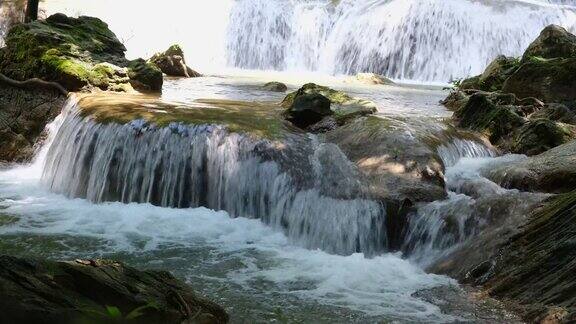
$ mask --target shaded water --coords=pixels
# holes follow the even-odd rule
[[[101,191],[102,187],[113,183],[110,177],[79,176],[75,163],[91,163],[91,175],[103,175],[94,171],[111,165],[105,160],[113,155],[114,141],[133,141],[134,126],[100,126],[81,120],[73,114],[63,114],[52,126],[52,150],[45,147],[34,165],[0,172],[0,247],[5,253],[56,258],[95,257],[112,257],[140,267],[170,270],[210,298],[226,306],[236,322],[258,322],[283,321],[336,323],[389,321],[442,323],[451,322],[510,322],[504,313],[477,309],[468,302],[464,292],[450,278],[427,274],[420,267],[396,253],[381,253],[370,258],[354,251],[371,252],[367,246],[357,246],[358,240],[347,240],[367,231],[345,220],[371,219],[370,214],[355,215],[364,208],[349,200],[322,201],[321,196],[309,196],[313,203],[298,201],[298,190],[272,162],[244,160],[229,155],[243,145],[254,145],[235,135],[226,135],[216,128],[210,131],[188,128],[188,136],[163,137],[163,130],[157,130],[124,147],[133,151],[124,157],[146,156],[145,161],[158,161],[144,145],[153,145],[153,141],[167,141],[164,145],[176,145],[174,151],[189,152],[180,145],[195,143],[192,147],[206,149],[211,140],[217,141],[213,157],[204,156],[227,172],[245,169],[248,179],[233,173],[226,176],[237,184],[252,183],[257,187],[236,187],[214,200],[213,208],[225,208],[228,212],[200,208],[166,208],[145,203],[178,207],[186,207],[178,190],[178,178],[171,178],[151,197],[142,182],[134,184],[147,167],[129,162],[112,164],[129,167],[121,173],[126,175],[123,188]],[[372,88],[333,83],[355,94],[361,93],[375,99],[383,115],[409,120],[416,109],[430,114],[430,118],[439,122],[446,113],[435,104],[445,93],[432,89],[390,88],[385,97],[380,86]],[[208,96],[236,99],[260,79],[240,77],[198,81],[168,81],[164,97],[174,99],[177,95],[191,99]],[[309,206],[305,209],[283,217],[284,225],[275,224],[273,210],[249,207],[251,199],[245,200],[237,194],[243,190],[256,195],[269,187],[257,188],[270,180],[294,195],[294,206]],[[441,288],[453,300],[462,300],[450,310],[444,310],[439,292],[430,293],[434,302],[422,297],[424,290]],[[86,140],[99,133],[103,142],[94,137],[93,159],[81,158],[90,145]],[[176,165],[194,160],[193,156],[182,155],[183,159],[173,155],[169,160]],[[254,91],[263,100],[273,100],[280,95]],[[48,186],[66,195],[51,192],[41,182],[42,172]],[[191,190],[187,205],[194,206],[197,197]],[[229,206],[218,205],[223,202],[243,201],[248,203]],[[264,221],[248,218],[251,212],[269,214],[259,215]],[[364,243],[374,244],[383,238],[367,237]],[[316,230],[302,232],[302,221],[314,222],[304,226]],[[98,205],[84,199],[72,199],[65,196],[86,196]],[[103,192],[119,194],[116,198],[102,196]],[[182,89],[191,88],[190,92],[170,90],[172,86]],[[223,193],[218,189],[209,189],[214,194]],[[106,200],[124,200],[126,203],[110,202]],[[313,149],[319,147],[317,142],[310,144]],[[290,208],[283,208],[282,213],[290,213]]]

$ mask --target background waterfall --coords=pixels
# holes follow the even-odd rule
[[[576,32],[576,1],[572,0],[350,0],[241,0],[189,1],[185,5],[175,0],[165,0],[162,5],[145,5],[135,0],[112,1],[64,0],[49,0],[44,3],[48,14],[60,11],[74,15],[81,14],[94,15],[103,18],[127,45],[129,57],[149,57],[153,52],[163,50],[172,43],[182,43],[192,66],[201,70],[218,72],[225,68],[301,71],[312,71],[327,74],[354,74],[358,72],[371,72],[383,74],[396,79],[407,79],[425,82],[447,82],[452,79],[480,73],[490,60],[500,54],[519,56],[545,25],[556,23]],[[127,24],[125,12],[137,11],[138,15]]]

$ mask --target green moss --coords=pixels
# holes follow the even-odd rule
[[[329,99],[331,103],[331,109],[338,124],[342,125],[355,118],[372,114],[377,111],[375,104],[373,102],[366,100],[352,97],[342,91],[338,91],[330,88],[312,83],[306,84],[296,91],[288,94],[281,103],[281,106],[285,108],[288,115],[295,99],[298,96],[306,94],[319,94]]]
[[[106,24],[99,19],[90,17],[70,18],[60,13],[49,17],[44,21],[36,21],[25,24],[21,24],[11,29],[6,38],[6,45],[0,59],[0,71],[12,78],[19,80],[34,78],[39,78],[60,83],[70,91],[76,91],[88,86],[98,87],[104,90],[132,90],[128,85],[130,80],[123,70],[130,62],[124,57],[125,47],[108,28]],[[137,69],[132,69],[135,80],[151,90],[161,90],[162,74],[153,67],[144,64]]]
[[[124,124],[137,119],[143,119],[162,128],[172,123],[181,123],[193,125],[202,125],[207,124],[222,125],[232,132],[250,134],[261,138],[278,139],[288,130],[281,117],[281,107],[271,103],[264,103],[218,100],[198,100],[194,106],[165,102],[152,98],[139,96],[106,94],[105,96],[92,95],[80,99],[80,107],[83,116],[89,116],[100,123],[115,123]]]

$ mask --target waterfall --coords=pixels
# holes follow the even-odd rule
[[[385,208],[382,203],[364,199],[355,189],[355,168],[334,144],[320,143],[313,135],[297,145],[297,152],[291,155],[289,148],[278,150],[274,143],[228,132],[220,126],[206,125],[192,126],[174,123],[161,129],[139,119],[124,125],[112,123],[101,124],[80,116],[78,112],[71,112],[65,116],[46,157],[42,180],[53,191],[71,197],[81,197],[97,203],[112,201],[149,203],[160,206],[182,208],[202,206],[217,210],[224,210],[234,217],[258,218],[274,227],[285,231],[290,238],[308,248],[319,248],[331,253],[346,254],[361,252],[371,255],[386,251]],[[301,152],[301,146],[307,146],[312,153]]]
[[[113,1],[67,0],[52,0],[41,3],[47,14],[62,12],[72,15],[92,15],[102,18],[126,45],[129,57],[149,57],[155,52],[164,50],[174,42],[183,45],[189,65],[203,72],[218,72],[226,68],[292,71],[310,71],[328,74],[354,74],[360,72],[370,72],[382,74],[391,78],[445,83],[453,79],[481,73],[490,61],[498,55],[520,56],[524,50],[546,25],[554,23],[576,32],[576,3],[572,0],[314,0],[200,0],[183,3],[177,0],[165,0],[161,6],[143,4],[136,0]],[[127,20],[126,13],[138,8],[138,19]]]
[[[494,150],[478,141],[460,138],[451,140],[437,148],[438,153],[446,167],[445,178],[448,191],[448,199],[419,205],[417,209],[409,218],[409,223],[403,250],[414,261],[426,267],[478,234],[484,229],[489,226],[506,223],[522,217],[530,212],[535,204],[541,201],[546,195],[504,189],[481,175],[482,168],[489,167],[491,163],[497,163],[518,157],[512,156],[507,156],[499,158]]]
[[[227,49],[228,65],[252,69],[297,70],[316,71],[333,74],[354,74],[360,72],[373,72],[397,79],[446,82],[454,78],[480,73],[493,58],[500,54],[519,56],[545,25],[553,23],[562,25],[572,30],[576,29],[576,8],[574,2],[564,1],[553,3],[546,1],[508,1],[494,0],[480,1],[458,0],[360,0],[324,1],[238,0],[232,9],[228,29]]]

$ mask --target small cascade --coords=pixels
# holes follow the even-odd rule
[[[449,192],[448,199],[420,205],[410,217],[403,251],[414,261],[425,267],[452,251],[458,246],[478,234],[488,226],[505,222],[528,213],[534,204],[542,200],[542,195],[504,189],[481,175],[480,170],[492,163],[497,163],[496,152],[492,149],[477,141],[462,139],[454,139],[438,147],[438,153],[446,167],[445,179],[447,188]]]
[[[302,154],[300,147],[293,155],[289,148],[279,149],[271,142],[228,132],[223,127],[210,125],[192,126],[174,123],[162,128],[137,120],[124,125],[112,123],[101,124],[72,112],[66,116],[48,152],[43,173],[43,182],[53,191],[67,196],[84,198],[97,203],[111,201],[149,203],[160,206],[183,208],[202,206],[217,210],[224,210],[234,217],[258,218],[276,228],[284,230],[291,239],[309,248],[319,248],[331,253],[348,254],[359,252],[374,254],[386,251],[386,233],[384,229],[385,207],[380,203],[362,198],[352,165],[335,145],[321,143],[314,137],[305,139],[299,146],[307,146],[312,154]]]
[[[497,155],[495,150],[478,141],[455,138],[449,142],[441,145],[437,148],[437,151],[446,168],[453,167],[457,162],[463,158],[473,158],[494,157]]]

